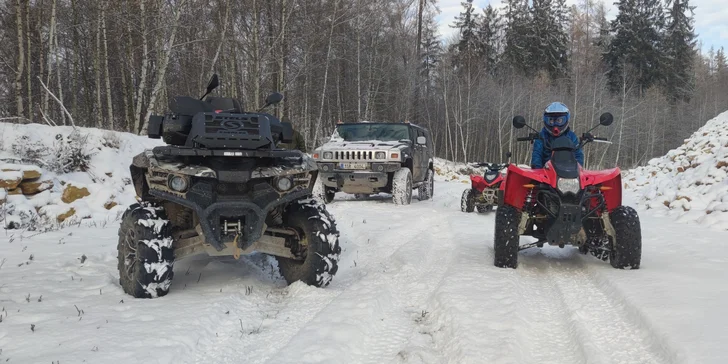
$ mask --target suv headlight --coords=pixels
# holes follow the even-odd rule
[[[333,159],[333,153],[331,152],[324,152],[323,155],[323,159]]]
[[[580,190],[580,183],[578,178],[568,179],[563,178],[559,178],[557,182],[557,189],[563,193],[570,193],[577,194]]]
[[[375,155],[375,159],[385,159],[386,157],[386,153],[384,152],[376,152]]]

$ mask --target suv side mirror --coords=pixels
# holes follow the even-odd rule
[[[424,145],[426,144],[426,138],[423,136],[418,136],[416,140],[417,144]]]
[[[217,74],[213,74],[207,86],[207,93],[209,93],[219,86],[219,78]]]
[[[600,125],[604,126],[608,126],[612,124],[613,122],[613,115],[610,113],[608,112],[604,112],[600,117],[599,121]]]
[[[519,115],[514,117],[512,123],[513,123],[513,127],[517,129],[520,129],[526,126],[526,123],[525,118]]]
[[[284,97],[281,93],[277,92],[273,92],[266,97],[265,101],[266,105],[274,105],[280,103],[283,99]]]

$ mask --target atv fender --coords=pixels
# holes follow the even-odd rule
[[[551,185],[555,185],[556,177],[555,171],[551,168],[538,169],[522,168],[511,164],[508,168],[505,179],[505,183],[501,184],[504,190],[503,199],[503,203],[514,207],[520,211],[523,207],[526,196],[529,189],[523,186],[534,181]]]
[[[580,181],[582,186],[599,185],[602,187],[602,195],[604,196],[608,211],[610,212],[622,205],[622,195],[621,172],[619,168],[607,169],[609,170],[598,171],[580,170]]]

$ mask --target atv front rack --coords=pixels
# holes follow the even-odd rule
[[[285,150],[281,149],[267,150],[224,149],[214,149],[186,147],[168,146],[159,146],[152,149],[154,156],[158,158],[163,157],[173,157],[177,156],[184,157],[241,157],[264,158],[302,158],[303,153],[296,150]]]

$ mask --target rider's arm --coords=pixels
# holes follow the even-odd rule
[[[533,147],[531,164],[531,168],[538,169],[543,167],[543,141],[540,139],[536,139],[534,142]]]
[[[575,157],[578,163],[583,166],[584,164],[584,154],[582,149],[578,148],[575,152]],[[576,134],[572,131],[569,134],[570,139],[574,142],[575,145],[579,145],[579,140]]]

